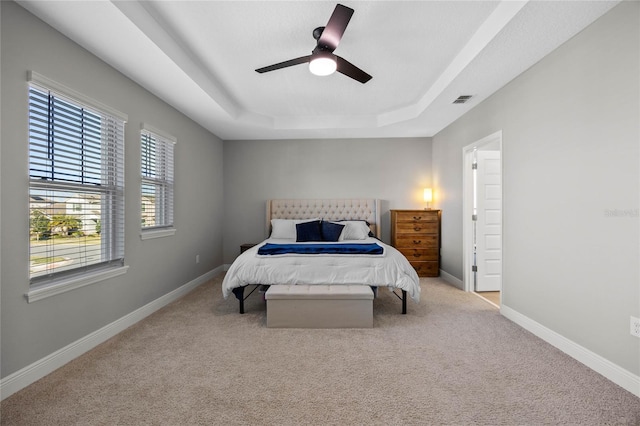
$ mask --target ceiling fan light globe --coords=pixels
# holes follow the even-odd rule
[[[319,76],[326,76],[334,73],[337,68],[337,64],[334,58],[322,55],[314,58],[309,62],[309,69],[312,74]]]

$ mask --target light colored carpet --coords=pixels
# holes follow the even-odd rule
[[[501,316],[495,308],[474,295],[457,290],[438,279],[422,278],[422,303],[408,302],[408,315],[400,315],[400,302],[383,288],[374,302],[374,329],[267,329],[264,303],[256,293],[247,301],[247,314],[238,315],[236,299],[222,300],[220,287],[222,275],[56,371],[1,402],[1,425],[412,425],[640,425],[640,399],[567,356]]]

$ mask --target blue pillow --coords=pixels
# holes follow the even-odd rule
[[[339,241],[339,238],[345,225],[343,225],[326,221],[322,221],[321,226],[322,240],[324,241],[335,242]]]
[[[322,241],[322,237],[320,223],[318,219],[317,221],[305,222],[296,224],[296,242],[318,241]]]

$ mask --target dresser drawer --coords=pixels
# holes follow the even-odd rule
[[[427,210],[423,211],[395,211],[396,218],[396,222],[400,223],[401,222],[421,223],[426,222],[433,222],[437,224],[439,218],[438,211],[430,211]]]
[[[416,270],[418,276],[423,277],[435,277],[439,276],[439,261],[410,261],[411,266]]]
[[[395,240],[395,247],[399,249],[402,248],[434,248],[438,247],[438,238],[437,234],[431,235],[417,235],[397,234]]]
[[[398,247],[397,249],[410,261],[435,261],[439,260],[439,254],[437,248],[425,249],[420,249],[404,248]]]
[[[397,222],[395,226],[395,232],[398,234],[413,234],[417,233],[424,234],[437,234],[438,230],[438,222],[427,222],[423,221],[421,222],[415,221],[413,222]]]

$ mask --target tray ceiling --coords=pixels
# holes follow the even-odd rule
[[[254,69],[309,54],[315,46],[312,30],[327,23],[336,3],[324,1],[170,1],[145,2],[129,1],[19,1],[19,4],[224,140],[253,139],[401,137],[431,137],[601,16],[619,1],[351,1],[342,3],[356,10],[335,52],[373,76],[365,85],[337,73],[326,77],[313,76],[305,64],[262,74],[255,73]],[[472,95],[467,103],[452,103],[461,95]]]

